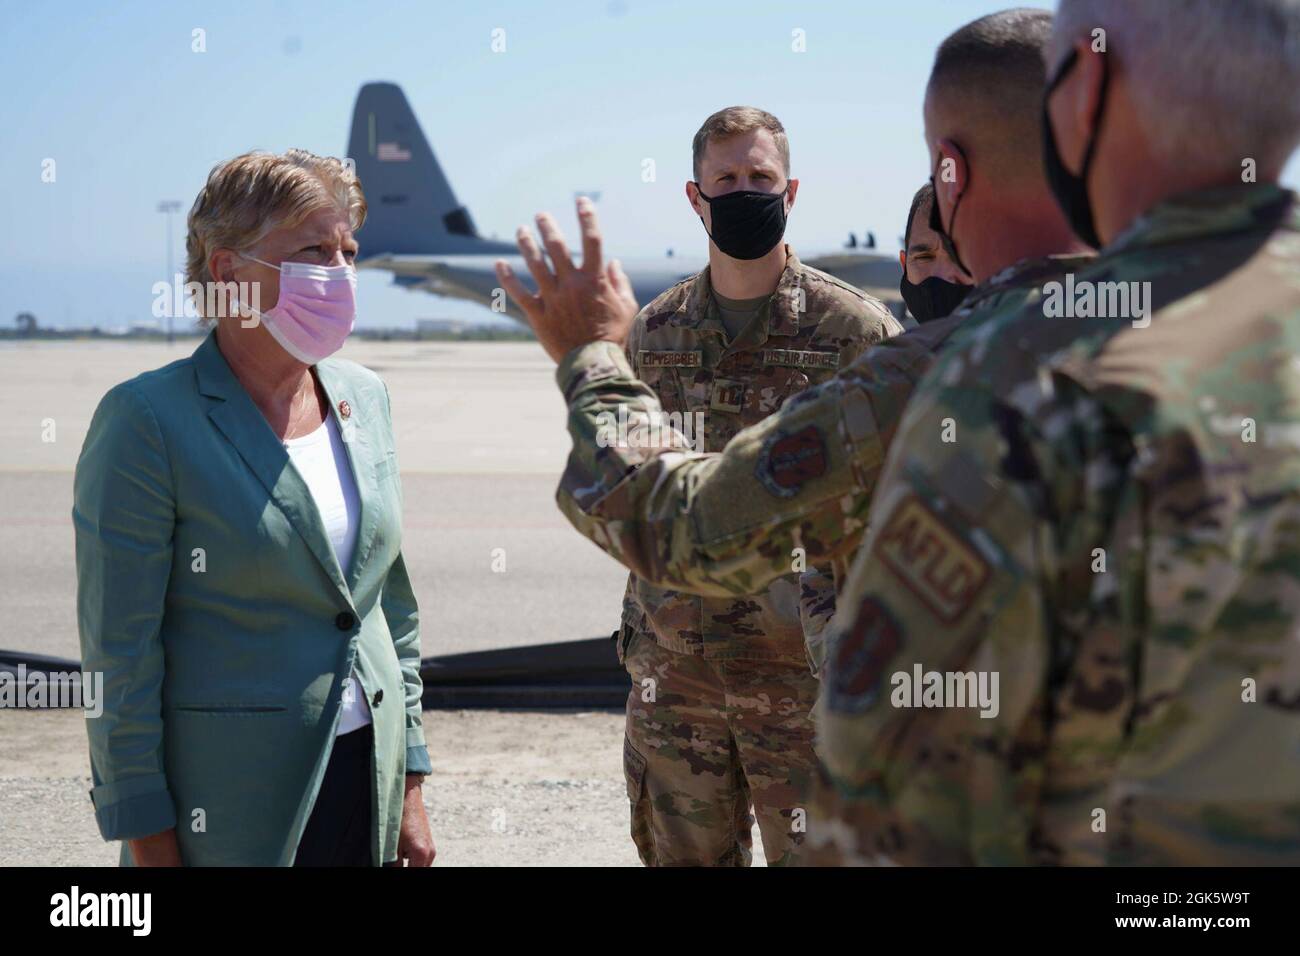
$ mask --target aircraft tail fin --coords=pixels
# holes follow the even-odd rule
[[[380,254],[515,254],[514,245],[481,238],[467,208],[458,201],[400,86],[392,83],[368,83],[361,87],[355,103],[347,154],[354,162],[368,205],[368,216],[357,237],[362,249],[362,258]]]

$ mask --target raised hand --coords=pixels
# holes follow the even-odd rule
[[[602,243],[595,208],[587,197],[579,197],[576,204],[582,243],[582,265],[573,265],[557,224],[547,212],[536,215],[536,222],[546,256],[525,226],[517,230],[516,241],[528,268],[539,288],[536,294],[530,292],[503,259],[496,262],[496,273],[503,287],[526,316],[546,352],[558,363],[570,350],[593,341],[603,340],[624,346],[638,308],[629,282],[617,259],[604,264],[602,260]],[[555,271],[546,262],[547,255]]]

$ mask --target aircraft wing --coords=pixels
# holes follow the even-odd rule
[[[476,302],[522,322],[523,316],[506,295],[496,293],[498,285],[494,270],[496,255],[471,255],[390,254],[386,253],[363,258],[358,264],[359,268],[388,271],[399,285],[451,298]],[[897,286],[902,271],[894,257],[857,254],[831,254],[804,259],[807,264],[830,274],[882,300],[899,317],[904,316],[904,306]],[[638,302],[643,305],[686,275],[696,271],[697,264],[659,262],[644,265],[635,260],[624,263]],[[533,284],[519,256],[500,256],[506,259],[528,287],[532,289]]]
[[[470,301],[492,308],[499,298],[498,312],[503,307],[512,318],[522,320],[523,316],[506,296],[496,297],[493,291],[498,285],[490,262],[470,266],[463,261],[468,257],[444,257],[433,255],[407,254],[382,254],[366,258],[358,263],[358,268],[383,270],[392,274],[394,283],[405,287],[455,299]]]
[[[382,270],[391,273],[398,285],[452,298],[476,302],[521,322],[525,319],[511,300],[500,290],[495,271],[495,261],[504,258],[528,289],[536,289],[521,256],[515,255],[463,255],[393,254],[384,253],[363,258],[357,268]],[[643,305],[684,277],[698,271],[702,264],[666,261],[643,264],[633,260],[623,262],[637,302]]]

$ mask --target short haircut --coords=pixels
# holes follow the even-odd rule
[[[210,172],[188,215],[186,281],[206,288],[214,279],[207,265],[212,250],[226,248],[238,251],[251,249],[271,231],[282,226],[295,227],[320,208],[334,207],[347,212],[354,232],[363,225],[368,208],[353,167],[335,158],[318,156],[302,149],[291,149],[281,155],[259,151],[247,152],[215,166]],[[199,314],[203,316],[203,294],[193,298]],[[211,325],[212,317],[202,317],[201,324]]]
[[[788,139],[783,124],[772,114],[754,107],[744,106],[733,106],[718,111],[707,118],[695,135],[693,141],[693,173],[695,180],[699,180],[702,160],[707,144],[714,139],[721,139],[759,129],[767,129],[772,135],[783,163],[783,171],[788,179],[790,172],[790,155]]]
[[[1046,83],[1047,53],[1052,27],[1052,13],[1042,9],[1014,8],[983,16],[952,33],[938,48],[927,89],[927,99],[946,125],[943,135],[956,141],[970,161],[996,181],[1007,184],[1045,180],[1042,163],[1041,128],[1043,96]]]
[[[927,182],[917,191],[913,198],[907,219],[905,231],[903,238],[903,250],[905,254],[910,247],[911,232],[914,220],[919,210],[934,199],[935,193],[933,185]]]
[[[1068,47],[1081,38],[1094,39],[1093,30],[1103,30],[1107,49],[1123,61],[1134,106],[1148,127],[1151,146],[1163,160],[1222,170],[1232,167],[1240,171],[1243,161],[1253,158],[1259,166],[1282,166],[1300,141],[1300,0],[1162,0],[1150,3],[1127,0],[1061,0],[1051,43],[1052,64],[1060,63]]]

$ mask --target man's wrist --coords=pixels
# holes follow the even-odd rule
[[[593,366],[604,365],[616,374],[624,374],[630,377],[635,377],[621,345],[610,340],[598,339],[582,344],[569,351],[557,365],[556,380],[562,391],[568,396],[577,376],[589,377],[588,373]]]

